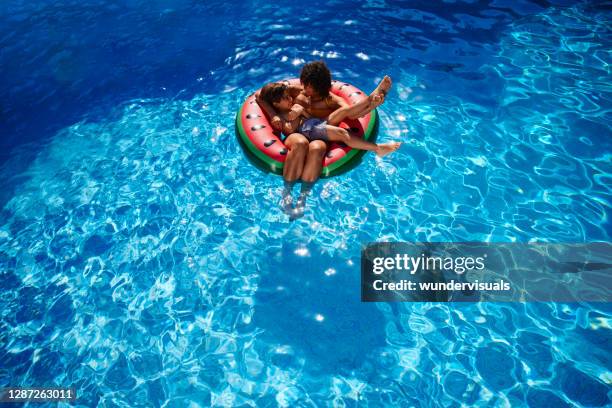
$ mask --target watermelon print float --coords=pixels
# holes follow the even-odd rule
[[[279,132],[273,129],[268,119],[256,101],[254,91],[242,105],[236,116],[236,134],[247,156],[252,163],[262,170],[276,174],[282,174],[285,159],[288,151]],[[324,161],[321,176],[330,177],[343,173],[355,167],[360,161],[365,151],[351,148],[342,143],[330,142]],[[378,115],[376,109],[359,119],[348,119],[340,123],[339,126],[345,128],[353,134],[371,142],[375,141],[378,125]],[[341,97],[348,103],[352,105],[368,97],[361,90],[348,83],[333,80],[331,92]],[[282,81],[290,85],[299,85],[299,78]]]

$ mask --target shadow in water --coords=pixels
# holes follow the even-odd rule
[[[290,350],[277,355],[272,352],[272,362],[280,366],[295,364],[299,358],[305,358],[306,369],[317,372],[347,372],[359,368],[372,352],[385,346],[385,332],[383,315],[374,303],[360,303],[360,282],[358,262],[351,266],[344,261],[339,262],[313,245],[298,248],[284,243],[282,247],[269,250],[268,270],[263,274],[256,297],[254,324],[265,331],[263,337],[272,349]]]

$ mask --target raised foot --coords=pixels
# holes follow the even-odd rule
[[[369,106],[369,110],[372,110],[376,108],[381,105],[384,101],[384,97],[379,93],[372,93],[369,97],[370,102]]]
[[[401,142],[388,142],[390,143],[385,143],[379,144],[376,150],[376,152],[377,156],[382,157],[394,152],[395,151],[401,146]]]
[[[375,104],[375,106],[378,106],[384,102],[385,97],[392,85],[392,81],[389,76],[385,76],[378,85],[374,91],[370,95],[372,104]]]

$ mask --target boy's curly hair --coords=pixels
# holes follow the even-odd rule
[[[314,61],[304,65],[301,71],[300,80],[303,85],[310,85],[322,98],[326,98],[329,94],[332,85],[331,82],[331,73],[329,69],[323,61]]]
[[[259,95],[261,99],[271,105],[276,102],[279,102],[282,98],[285,92],[288,88],[286,84],[280,83],[269,83],[264,86],[261,90]]]

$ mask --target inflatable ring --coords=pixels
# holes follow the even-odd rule
[[[274,130],[270,124],[268,119],[256,101],[254,92],[246,100],[242,105],[236,116],[236,133],[242,147],[250,161],[263,171],[282,174],[284,163],[288,150],[280,137],[280,132]],[[366,151],[353,149],[342,143],[332,142],[328,144],[328,149],[324,160],[321,177],[329,177],[343,173],[355,167],[360,161]],[[371,142],[375,141],[378,125],[378,116],[376,110],[373,110],[365,116],[356,120],[348,119],[344,121],[339,125],[355,135]],[[331,92],[341,97],[351,105],[367,97],[361,90],[347,83],[333,80]],[[298,78],[282,81],[288,84],[299,84]]]

